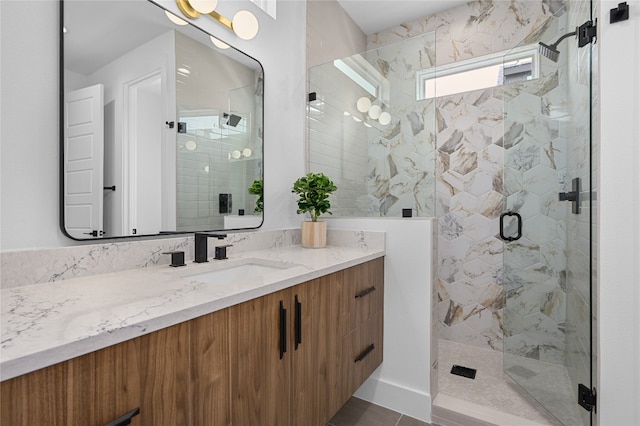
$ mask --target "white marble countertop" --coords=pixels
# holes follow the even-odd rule
[[[56,282],[3,289],[1,293],[1,337],[0,380],[8,379],[164,328],[352,266],[383,256],[384,249],[366,247],[328,247],[321,249],[303,249],[299,245],[236,254],[230,253],[228,260],[196,264],[189,261],[185,267],[174,268],[163,266],[97,275]],[[191,279],[187,276],[245,263],[256,263],[275,266],[288,266],[257,278],[245,278],[227,284],[205,283]]]

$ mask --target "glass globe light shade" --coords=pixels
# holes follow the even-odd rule
[[[254,38],[258,32],[259,26],[257,18],[250,12],[246,10],[241,10],[235,14],[232,20],[232,26],[233,30],[239,38],[246,40],[250,40]]]
[[[391,119],[391,115],[387,112],[382,112],[379,117],[378,120],[381,125],[387,125],[390,123]]]
[[[366,113],[371,107],[371,100],[366,97],[362,97],[357,100],[356,105],[357,108],[359,112]]]
[[[212,36],[210,36],[210,39],[213,44],[217,47],[221,49],[228,49],[230,46],[227,44]]]
[[[202,14],[208,14],[215,10],[217,4],[217,0],[189,0],[189,3],[194,9]]]
[[[378,105],[373,105],[369,110],[368,114],[371,119],[375,119],[374,120],[379,118],[381,114],[381,107]]]
[[[189,24],[188,23],[188,22],[169,12],[165,10],[165,13],[168,19],[172,22],[177,25],[181,25],[181,26]]]

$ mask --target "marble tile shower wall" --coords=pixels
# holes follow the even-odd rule
[[[546,285],[539,292],[525,291],[523,285],[505,289],[516,296],[514,304],[525,308],[521,316],[533,321],[526,325],[517,319],[508,343],[516,350],[541,359],[556,360],[564,356],[563,331],[565,294],[560,290],[565,268],[558,219],[566,207],[551,203],[551,190],[565,179],[563,167],[566,153],[558,147],[565,142],[560,123],[550,115],[553,109],[565,106],[564,91],[559,86],[560,74],[554,73],[539,81],[504,90],[500,88],[486,89],[437,99],[435,104],[436,186],[435,212],[440,224],[438,247],[438,305],[440,337],[496,350],[503,350],[504,317],[506,303],[503,274],[509,275],[509,266],[503,267],[503,242],[497,238],[499,214],[508,207],[527,215],[532,222],[524,240],[510,249],[510,257],[523,267],[514,276],[530,279],[544,275]],[[434,62],[439,65],[506,50],[516,46],[554,38],[559,31],[558,17],[565,13],[565,2],[552,0],[512,2],[479,0],[372,35],[367,41],[370,50],[435,30],[437,56]],[[516,101],[506,107],[520,115],[507,124],[503,120],[506,98]],[[522,185],[526,179],[531,188],[524,191]],[[513,171],[503,176],[504,166]]]
[[[435,157],[434,109],[435,103],[434,99],[416,100],[416,72],[433,67],[435,63],[436,49],[433,33],[428,33],[392,45],[379,47],[368,52],[365,57],[389,83],[389,97],[387,107],[392,117],[391,123],[380,131],[369,129],[367,134],[368,156],[368,216],[401,216],[403,209],[412,209],[414,216],[429,217],[435,215],[435,175],[434,171]]]
[[[333,214],[344,216],[400,216],[403,208],[411,208],[416,216],[434,216],[434,100],[416,101],[416,71],[432,67],[435,53],[434,36],[428,34],[346,59],[357,64],[363,59],[388,82],[388,87],[381,89],[378,98],[372,96],[349,79],[330,63],[311,68],[309,72],[310,91],[315,93],[319,100],[310,103],[308,114],[309,130],[309,163],[311,171],[327,173],[338,186],[332,205]],[[369,97],[372,102],[391,114],[391,123],[384,125],[356,109],[356,101],[361,97]]]

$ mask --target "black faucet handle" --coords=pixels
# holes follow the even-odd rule
[[[215,249],[215,253],[214,258],[217,260],[223,260],[228,259],[227,254],[227,247],[231,247],[233,245],[227,244],[229,245],[216,246]]]
[[[171,262],[170,266],[175,267],[186,266],[185,262],[184,261],[184,251],[173,251],[169,252],[163,252],[163,254],[170,254],[171,256]]]

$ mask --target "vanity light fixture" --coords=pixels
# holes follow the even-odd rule
[[[234,32],[240,38],[246,40],[251,40],[257,35],[259,28],[258,20],[250,11],[244,10],[237,12],[231,20],[228,18],[218,13],[214,10],[217,5],[217,0],[176,0],[178,7],[185,16],[191,19],[195,19],[204,14],[209,16]]]
[[[369,97],[360,97],[356,102],[356,107],[358,111],[364,114],[366,113],[370,119],[378,121],[380,125],[387,126],[391,121],[391,117],[390,113],[383,111],[381,106],[373,103]],[[345,116],[347,113],[345,110]]]

